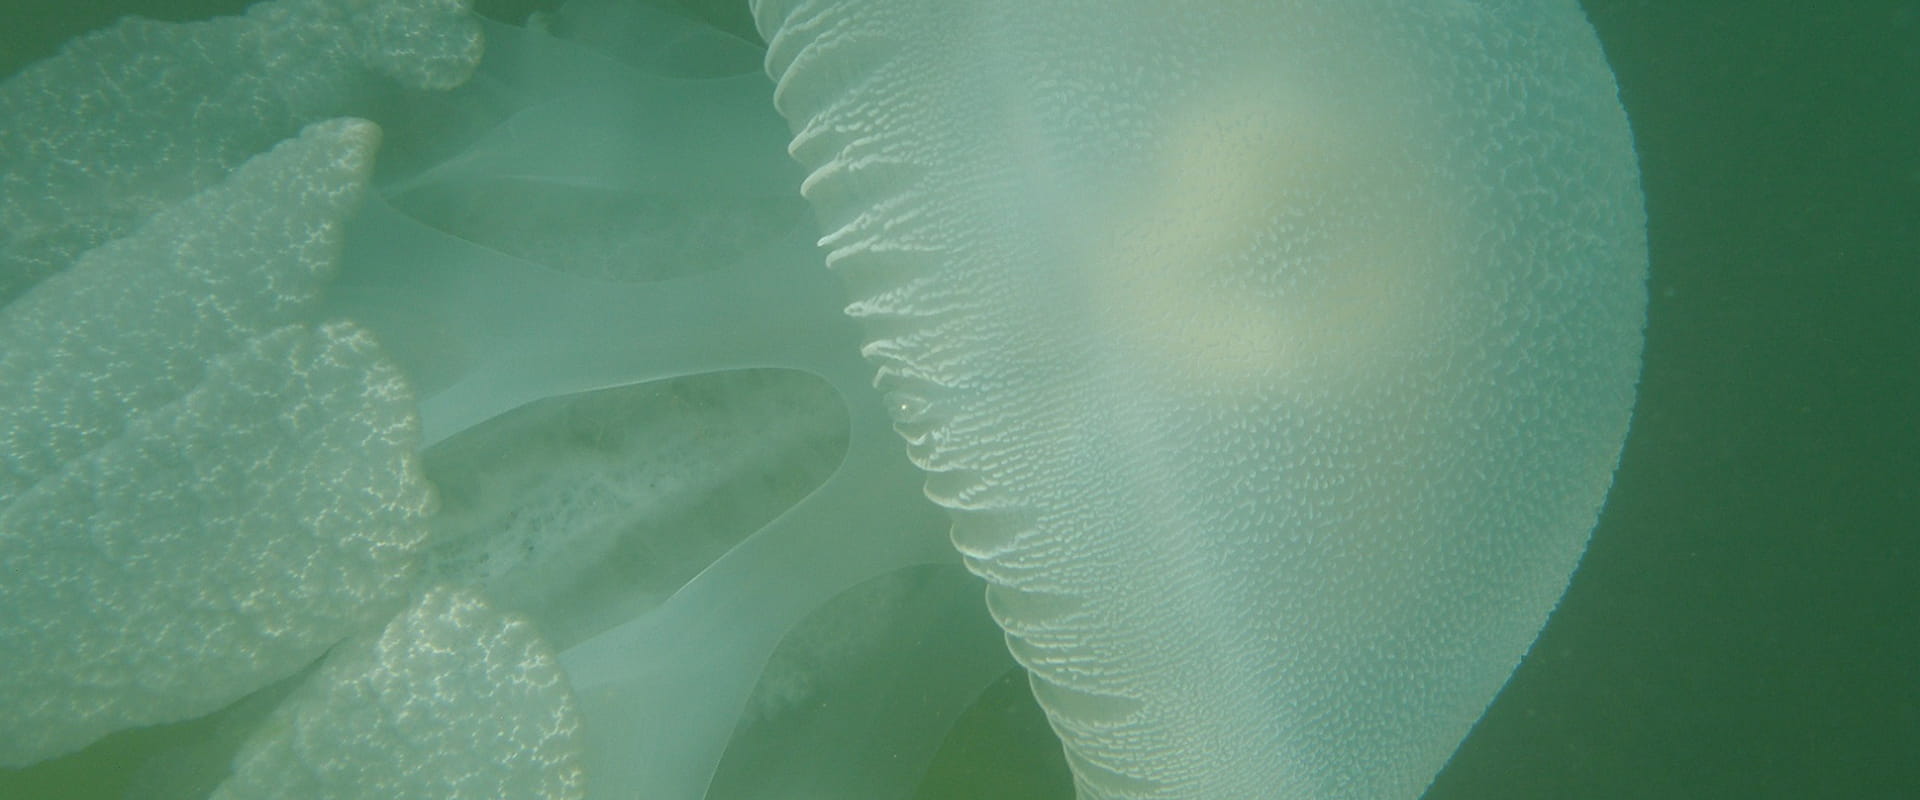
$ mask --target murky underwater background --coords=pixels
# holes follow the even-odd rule
[[[1580,573],[1534,651],[1427,796],[1431,798],[1887,798],[1920,796],[1920,1],[1879,0],[1824,4],[1779,0],[1584,0],[1618,75],[1643,162],[1652,251],[1650,328],[1639,406],[1616,484]],[[1067,798],[1056,749],[1019,681],[1003,681],[965,720],[924,784],[920,798]],[[245,0],[0,0],[0,75],[52,52],[62,41],[128,13],[181,21],[237,12]],[[0,778],[0,798],[117,796],[127,777],[101,765],[144,747],[138,733],[112,738],[88,761],[69,759]],[[722,26],[750,32],[743,7],[689,0]],[[543,2],[480,2],[484,14],[515,20]]]

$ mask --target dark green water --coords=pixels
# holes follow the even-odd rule
[[[1431,798],[1920,798],[1920,1],[1885,0],[1849,2],[1588,0],[1586,4],[1615,67],[1640,149],[1650,216],[1653,285],[1646,365],[1634,426],[1608,507],[1575,583],[1530,657],[1427,796]],[[130,12],[174,20],[228,13],[246,4],[229,0],[0,0],[0,74],[52,52],[60,41]],[[1020,798],[1017,777],[956,766],[923,796]],[[0,796],[70,796],[98,767],[55,772],[33,788],[0,778]],[[1009,699],[994,715],[1031,729],[1031,713]],[[1046,770],[1007,756],[1005,773]],[[481,3],[482,10],[511,18],[514,3]],[[976,752],[1007,752],[1005,733]],[[725,9],[715,16],[739,24],[744,15]]]
[[[1920,2],[1662,2],[1607,0],[1586,3],[1615,67],[1641,155],[1650,215],[1651,304],[1645,367],[1634,425],[1607,509],[1572,588],[1535,650],[1429,795],[1434,798],[1891,798],[1920,796]]]

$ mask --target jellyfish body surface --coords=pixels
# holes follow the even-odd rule
[[[275,0],[236,18],[182,26],[126,21],[0,85],[0,368],[8,471],[0,475],[0,599],[26,611],[0,626],[0,718],[35,723],[0,736],[0,762],[12,769],[72,752],[114,730],[216,714],[222,735],[153,745],[153,761],[209,765],[141,779],[160,796],[246,798],[285,784],[317,796],[928,797],[923,777],[967,708],[1012,670],[1023,670],[1082,798],[1416,798],[1521,660],[1572,576],[1609,485],[1632,411],[1644,315],[1645,227],[1631,136],[1596,36],[1573,1],[1274,2],[755,0],[757,42],[641,1],[577,0],[522,27],[475,19],[458,0]],[[143,594],[80,591],[134,575]],[[130,655],[71,670],[83,653]]]

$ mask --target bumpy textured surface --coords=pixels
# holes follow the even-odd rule
[[[848,280],[898,426],[935,499],[957,512],[953,540],[989,584],[988,601],[1060,735],[1084,798],[1413,798],[1427,784],[1517,664],[1565,586],[1593,525],[1628,425],[1644,318],[1644,222],[1630,135],[1597,40],[1572,0],[1363,0],[1210,2],[761,0],[754,5],[796,157],[813,171],[803,190],[823,220],[830,264]]]
[[[314,121],[359,112],[389,88],[445,89],[462,83],[479,64],[481,31],[462,0],[280,0],[251,7],[245,15],[179,25],[134,18],[68,43],[63,51],[0,84],[0,305],[93,247],[131,232],[142,220],[218,181],[241,162]]]
[[[246,163],[226,182],[158,215],[136,235],[107,244],[0,310],[0,576],[0,765],[19,766],[77,748],[112,730],[202,715],[311,662],[333,643],[391,612],[410,572],[432,498],[417,465],[418,425],[409,389],[364,331],[349,323],[290,325],[312,305],[340,250],[340,224],[360,201],[379,130],[364,121],[335,119]]]
[[[497,800],[503,798],[571,800],[585,796],[585,778],[579,764],[579,726],[570,689],[549,647],[528,622],[494,611],[471,590],[434,589],[390,622],[381,634],[343,642],[315,674],[266,720],[235,758],[234,772],[211,799],[298,798],[305,800]]]

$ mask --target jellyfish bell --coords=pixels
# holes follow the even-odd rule
[[[1597,40],[1575,3],[1225,3],[1221,5],[823,2],[754,2],[796,156],[812,171],[803,190],[822,220],[829,264],[848,279],[882,386],[913,405],[900,429],[933,497],[955,512],[954,543],[989,584],[988,602],[1063,741],[1082,797],[1413,797],[1428,783],[1518,662],[1566,585],[1592,527],[1627,428],[1644,319],[1644,224],[1630,135]]]

